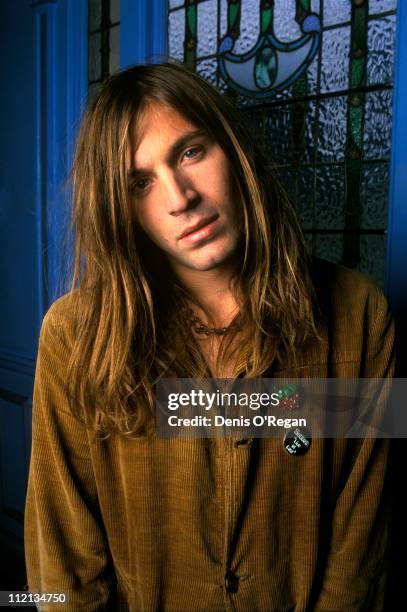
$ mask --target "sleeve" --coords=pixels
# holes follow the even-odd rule
[[[390,516],[390,508],[387,486],[387,467],[389,455],[390,440],[368,437],[363,439],[353,441],[356,445],[353,461],[346,480],[336,501],[333,517],[328,557],[321,586],[314,610],[318,612],[334,611],[355,612],[365,610],[369,612],[383,610],[387,571]],[[389,378],[393,376],[395,364],[394,347],[394,323],[386,299],[380,290],[375,289],[375,296],[370,301],[366,320],[371,322],[367,325],[364,361],[360,376],[364,378]]]
[[[28,587],[31,592],[67,593],[67,603],[60,606],[66,612],[107,610],[110,597],[115,586],[114,574],[99,509],[97,491],[92,468],[87,431],[69,412],[65,382],[67,361],[69,356],[69,344],[63,325],[57,325],[52,306],[44,320],[41,331],[34,387],[31,458],[25,512],[25,547]],[[40,610],[55,610],[55,605],[40,605]]]

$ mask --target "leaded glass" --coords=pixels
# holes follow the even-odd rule
[[[217,0],[207,0],[205,2],[198,4],[197,10],[198,32],[197,57],[212,55],[216,54],[217,48],[217,13],[216,8]]]
[[[364,140],[365,158],[370,159],[389,159],[391,147],[391,92],[387,90],[379,90],[379,91],[367,93],[366,98],[366,107],[364,133]]]
[[[217,63],[216,59],[212,58],[213,59],[208,59],[202,60],[197,62],[197,71],[209,82],[214,85],[218,84],[217,83]]]
[[[385,276],[386,248],[386,239],[385,235],[369,234],[365,235],[363,233],[360,237],[360,247],[361,263],[359,266],[360,271],[370,276],[375,279],[383,279]]]
[[[281,181],[287,186],[286,189],[288,194],[293,200],[297,201],[298,187],[298,173],[291,168],[287,166],[286,167],[280,168],[278,174]]]
[[[368,28],[368,60],[367,64],[368,78],[367,80],[369,85],[387,83],[391,83],[393,78],[394,57],[395,37],[395,15],[391,15],[380,19],[374,19],[370,21]]]
[[[183,5],[184,4],[184,0],[169,0],[169,8],[171,9],[179,7]]]
[[[322,17],[324,26],[336,26],[339,24],[346,22],[350,22],[351,16],[351,0],[336,0],[333,2],[323,2],[323,15]],[[313,9],[319,12],[318,7]]]
[[[255,44],[260,32],[260,18],[259,20],[260,12],[260,5],[259,0],[248,0],[242,3],[241,2],[240,15],[240,35],[236,41],[235,52],[238,53],[247,53],[253,46]],[[227,22],[225,29],[221,32],[227,32]]]
[[[297,38],[301,37],[302,33],[299,23],[295,18],[296,11],[295,0],[282,0],[276,8],[274,18],[274,33],[279,40],[283,42],[289,42]]]
[[[177,10],[169,14],[169,38],[171,42],[171,47],[170,54],[172,58],[182,61],[184,54],[185,23],[185,9]]]
[[[336,234],[326,233],[324,234],[317,234],[313,236],[312,243],[313,251],[316,256],[331,261],[337,262],[341,260],[343,249],[343,234]]]
[[[361,199],[364,204],[362,209],[361,218],[361,227],[364,229],[370,229],[386,227],[387,207],[387,198],[389,183],[389,162],[381,163],[363,163],[361,186]]]
[[[295,18],[301,27],[301,37],[295,29],[295,38],[289,41],[283,40],[277,37],[275,27],[277,22],[278,9],[283,10],[285,0],[278,6],[268,0],[261,0],[259,22],[260,32],[257,40],[253,40],[253,28],[248,28],[249,36],[244,37],[245,24],[241,18],[237,27],[238,16],[243,15],[245,3],[230,0],[228,6],[228,23],[226,33],[219,42],[218,53],[219,71],[224,81],[234,90],[251,97],[264,98],[283,90],[299,79],[313,59],[319,47],[321,23],[318,15],[297,7]],[[246,43],[250,41],[251,45],[250,49],[242,48],[239,44],[240,39]],[[287,28],[283,35],[289,36]],[[247,0],[251,4],[254,0]],[[288,13],[285,18],[289,20]]]
[[[271,112],[267,112],[264,123],[264,133],[263,135],[266,152],[271,159],[278,160],[280,164],[288,164],[290,161],[290,145],[288,135],[290,124],[291,113],[288,107],[279,107],[273,108]]]
[[[307,239],[314,254],[355,267],[371,275],[382,285],[384,280],[391,126],[392,84],[397,0],[169,0],[169,54],[195,69],[227,95],[232,95],[246,114],[256,139],[263,142],[266,151],[298,209]]]
[[[101,80],[101,56],[100,52],[101,44],[101,37],[100,33],[94,33],[89,38],[89,73],[88,77],[90,82],[95,82]]]
[[[316,168],[315,187],[314,226],[317,229],[344,229],[345,224],[344,213],[344,203],[345,186],[343,165],[334,164],[330,165],[323,165]]]
[[[88,0],[89,53],[88,56],[88,63],[89,99],[98,91],[100,84],[111,74],[115,72],[119,69],[120,30],[119,22],[120,0]]]
[[[297,206],[298,213],[300,214],[301,219],[304,230],[312,230],[314,226],[314,190],[310,189],[310,185],[314,185],[315,181],[315,175],[316,169],[311,166],[305,166],[297,170],[289,169],[289,173],[287,175],[287,179],[291,179],[293,185],[296,183],[297,190],[295,194],[290,194]],[[283,182],[287,185],[288,181],[287,180]]]
[[[317,157],[318,161],[325,162],[329,161],[333,162],[345,159],[346,141],[346,132],[344,128],[346,126],[347,106],[347,98],[343,96],[325,98],[321,100],[319,106],[318,138],[317,145]]]
[[[120,48],[120,38],[119,40],[120,31],[119,26],[111,27],[110,34],[110,44],[109,67],[109,73],[112,74],[118,71],[120,66],[120,56],[119,52]]]
[[[321,82],[320,92],[323,92],[344,90],[348,88],[349,78],[350,29],[351,27],[347,26],[329,30],[324,33],[322,45]]]
[[[397,0],[369,0],[369,10],[370,14],[382,13],[383,12],[396,10]]]
[[[89,30],[92,31],[99,29],[101,27],[102,11],[102,0],[92,0],[94,1],[89,1],[88,6],[89,16],[88,14],[89,26]]]
[[[110,19],[113,24],[115,23],[119,23],[120,19],[120,0],[110,0]]]

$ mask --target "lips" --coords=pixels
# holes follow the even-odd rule
[[[194,224],[188,227],[178,238],[178,240],[182,239],[190,235],[208,225],[214,221],[216,218],[217,220],[218,215],[217,214],[210,217],[204,218],[200,220]]]

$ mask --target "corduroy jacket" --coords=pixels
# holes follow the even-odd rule
[[[49,609],[73,612],[98,610],[200,612],[235,610],[245,612],[382,610],[388,519],[384,489],[389,440],[379,439],[314,439],[308,453],[295,457],[286,452],[281,439],[166,439],[155,436],[138,440],[116,435],[104,440],[96,437],[71,416],[66,395],[66,366],[76,327],[67,298],[61,297],[48,311],[41,330],[34,392],[32,450],[25,516],[25,539],[28,580],[30,591],[67,593],[69,602]],[[302,349],[297,365],[277,364],[268,375],[275,377],[327,378],[390,377],[393,372],[393,323],[384,294],[363,276],[337,265],[319,262],[316,275],[319,299],[324,312],[323,341],[311,341]]]

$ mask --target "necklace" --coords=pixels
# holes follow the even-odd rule
[[[196,333],[201,334],[205,334],[206,336],[213,335],[225,335],[234,328],[238,327],[238,323],[233,321],[227,326],[219,328],[214,327],[210,327],[204,324],[198,316],[187,306],[183,306],[184,311],[189,322],[192,328]]]

